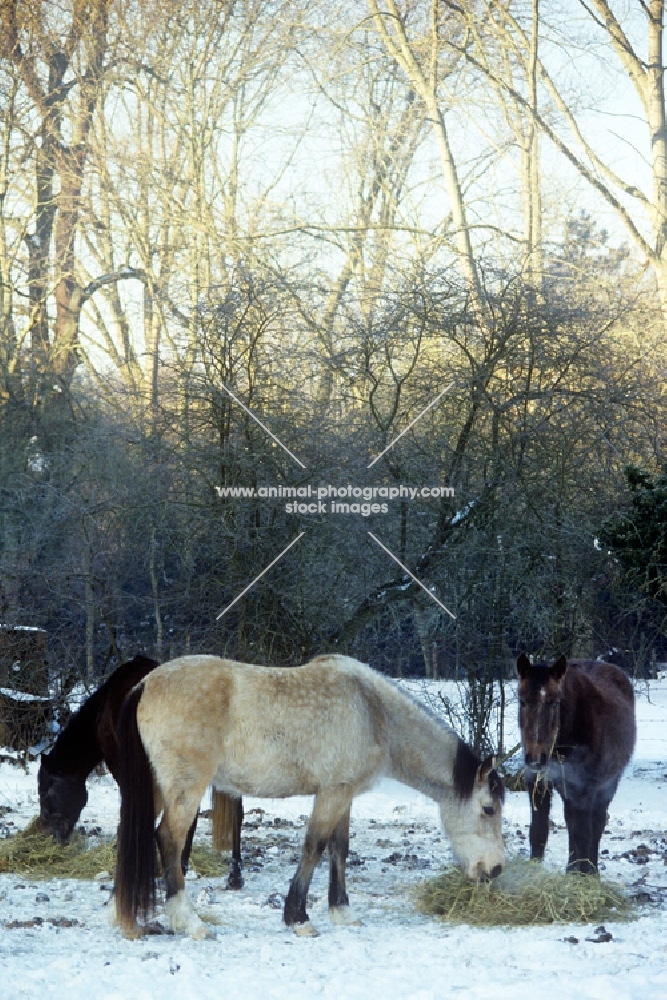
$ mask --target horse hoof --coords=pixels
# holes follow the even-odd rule
[[[329,907],[329,918],[332,925],[337,926],[364,926],[363,921],[355,916],[348,906]]]
[[[294,925],[294,932],[297,936],[304,937],[313,937],[318,936],[318,932],[309,920],[304,923],[296,924]]]
[[[124,937],[129,940],[136,940],[144,936],[144,928],[136,922],[129,924],[124,924],[119,921],[118,925]]]
[[[213,932],[200,918],[190,905],[184,891],[179,891],[176,895],[168,899],[165,907],[169,922],[170,929],[175,933],[183,933],[194,939],[199,940],[213,936]]]
[[[190,934],[190,937],[194,940],[203,940],[215,938],[213,931],[204,922],[200,922],[200,925],[195,928]]]
[[[229,890],[241,890],[244,885],[244,881],[241,875],[232,875],[231,872],[227,879],[226,888]]]

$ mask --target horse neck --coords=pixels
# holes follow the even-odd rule
[[[137,655],[131,660],[121,665],[84,703],[60,734],[51,753],[51,768],[66,774],[77,774],[85,777],[104,760],[113,774],[117,777],[117,745],[115,735],[115,727],[122,703],[127,694],[141,679],[158,666],[158,662],[142,655]]]
[[[410,698],[396,690],[386,702],[388,733],[390,776],[440,802],[452,791],[454,786],[453,773],[459,740],[455,733]]]
[[[50,756],[51,768],[66,774],[76,774],[85,777],[102,761],[103,755],[96,733],[97,715],[97,706],[89,701],[73,716],[57,738]]]
[[[589,691],[593,686],[585,674],[576,669],[569,668],[565,675],[562,686],[559,728],[556,746],[563,749],[575,746],[589,745],[593,738],[594,719],[590,710],[590,695],[595,693]]]

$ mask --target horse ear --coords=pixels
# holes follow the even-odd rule
[[[516,666],[518,675],[521,679],[525,679],[531,671],[531,666],[530,661],[525,652],[522,652],[518,658]]]
[[[558,682],[562,679],[567,669],[567,661],[564,655],[561,655],[549,668],[549,675]]]
[[[494,755],[490,755],[482,761],[477,772],[477,780],[481,783],[487,780],[488,776],[494,768],[496,763],[496,758]]]

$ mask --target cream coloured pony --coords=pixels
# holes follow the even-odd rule
[[[442,822],[459,864],[471,879],[497,876],[505,858],[500,826],[503,788],[490,757],[482,763],[454,732],[390,681],[362,663],[342,655],[323,655],[297,668],[270,668],[239,663],[206,655],[190,655],[167,662],[150,673],[127,697],[119,723],[121,809],[115,887],[116,917],[126,937],[143,933],[137,915],[145,920],[155,907],[155,819],[161,815],[156,834],[165,875],[167,912],[171,929],[201,938],[209,932],[187,900],[180,860],[185,839],[207,785],[234,796],[287,797],[294,795],[315,795],[301,858],[285,900],[284,921],[299,933],[315,933],[306,912],[307,893],[315,866],[328,845],[330,865],[329,896],[330,917],[334,923],[352,923],[345,883],[351,801],[385,775],[426,793],[439,804]]]

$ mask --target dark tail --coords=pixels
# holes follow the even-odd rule
[[[156,849],[154,831],[155,815],[152,770],[137,726],[137,708],[145,687],[142,683],[132,690],[125,701],[119,718],[117,732],[119,748],[119,780],[121,800],[115,883],[116,911],[121,928],[126,935],[133,936],[137,933],[137,914],[146,919],[155,909]]]

